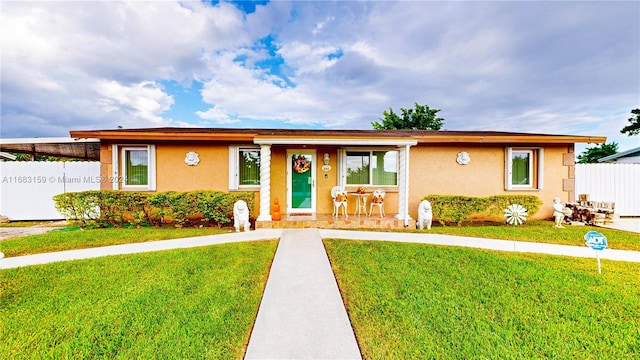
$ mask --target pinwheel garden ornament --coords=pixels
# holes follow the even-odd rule
[[[506,218],[506,222],[511,225],[519,225],[523,224],[526,220],[528,213],[526,209],[522,205],[518,204],[512,204],[507,207],[504,211],[504,217]]]

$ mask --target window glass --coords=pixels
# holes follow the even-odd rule
[[[126,177],[125,181],[126,185],[139,186],[148,185],[148,153],[146,149],[128,149],[124,151],[125,153],[125,167]]]
[[[372,151],[372,185],[397,185],[397,151]]]
[[[260,185],[260,150],[239,150],[239,162],[238,167],[239,185],[242,186]]]
[[[531,153],[523,151],[512,151],[512,178],[511,180],[513,185],[531,185]]]
[[[369,166],[370,156],[370,152],[347,152],[347,159],[346,163],[347,169],[347,184],[369,184],[369,173],[370,171]]]
[[[347,152],[346,164],[347,170],[347,185],[397,185],[398,151],[393,150],[389,151],[384,150],[382,151],[375,151]]]

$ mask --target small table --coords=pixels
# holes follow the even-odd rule
[[[356,196],[356,211],[355,209],[354,215],[361,215],[361,211],[364,210],[364,214],[367,215],[367,208],[366,210],[367,200],[369,194],[365,193],[359,193],[353,192],[355,193],[349,193],[349,195],[353,195]]]

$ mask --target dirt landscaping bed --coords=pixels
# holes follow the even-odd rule
[[[67,221],[49,221],[47,222],[34,222],[33,225],[21,226],[4,226],[0,226],[0,240],[4,240],[17,237],[40,234],[48,232],[55,229],[59,229],[68,226]]]

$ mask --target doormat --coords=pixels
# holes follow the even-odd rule
[[[310,217],[314,215],[307,213],[306,213],[291,213],[286,215],[291,216],[303,216]]]

